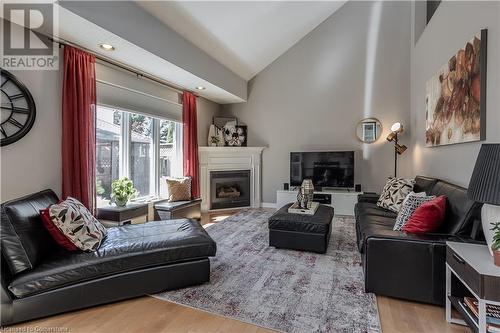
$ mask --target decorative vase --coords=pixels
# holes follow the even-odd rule
[[[208,145],[210,146],[214,146],[212,141],[212,137],[216,136],[216,129],[214,124],[212,124],[211,126],[210,124],[208,135]]]
[[[493,250],[494,262],[495,265],[500,267],[500,250],[495,250],[494,252]]]
[[[115,204],[119,207],[125,207],[127,205],[128,201],[128,199],[127,198],[121,199],[119,199],[115,197],[114,200]]]
[[[500,215],[500,206],[497,206],[488,204],[484,204],[482,208],[481,214],[481,218],[483,231],[487,245],[491,255],[493,256],[493,251],[491,247],[493,241],[493,237],[494,233],[492,229],[493,223],[497,222]]]
[[[225,145],[224,137],[223,132],[222,130],[217,130],[217,135],[219,138],[218,146],[220,147],[224,147]]]

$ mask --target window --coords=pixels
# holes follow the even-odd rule
[[[168,193],[166,179],[168,177],[177,177],[182,176],[183,172],[182,167],[182,153],[181,149],[182,145],[182,128],[181,124],[165,120],[160,120],[159,131],[159,157],[160,197],[167,197]]]
[[[153,118],[137,114],[129,114],[129,122],[131,138],[130,159],[130,178],[133,182],[135,187],[138,191],[140,196],[154,196],[155,194],[154,166],[153,135],[154,128],[153,127]]]
[[[111,182],[120,177],[127,177],[131,179],[139,193],[138,200],[156,197],[167,197],[166,177],[177,177],[182,176],[182,128],[181,124],[168,120],[155,118],[140,114],[105,107],[97,106],[96,135],[96,166],[97,170],[96,179],[97,205],[102,206],[107,204],[111,196]]]
[[[105,108],[97,108],[96,121],[96,183],[97,205],[102,206],[104,200],[109,200],[111,192],[111,184],[112,180],[119,178],[120,166],[120,145],[122,133],[121,126],[121,113]]]

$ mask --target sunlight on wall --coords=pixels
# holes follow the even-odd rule
[[[422,161],[423,157],[422,156],[423,154],[422,149],[422,145],[419,143],[415,143],[412,148],[413,154],[412,160],[413,162],[412,166],[414,169],[421,170],[422,166]]]
[[[381,19],[382,1],[373,3],[370,17],[370,21],[368,27],[367,47],[366,54],[366,70],[365,77],[364,100],[364,117],[369,117],[373,116],[372,108],[373,88],[375,65],[376,59],[379,30]],[[363,144],[363,157],[365,160],[369,158],[370,154],[368,144]]]

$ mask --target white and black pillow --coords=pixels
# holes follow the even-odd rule
[[[376,206],[390,210],[394,212],[398,213],[402,205],[404,200],[410,192],[412,192],[414,183],[415,183],[414,179],[408,179],[389,177],[387,183],[386,183],[379,199]]]
[[[53,223],[65,237],[79,249],[83,251],[96,251],[107,234],[107,230],[90,212],[81,202],[74,198],[68,197],[67,199],[56,204],[51,205],[48,209],[49,216]]]
[[[415,193],[411,192],[405,199],[396,219],[396,222],[393,228],[393,230],[397,231],[401,231],[404,226],[408,221],[413,213],[419,206],[428,201],[432,200],[436,198],[435,196],[427,196],[425,192]]]

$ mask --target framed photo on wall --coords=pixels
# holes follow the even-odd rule
[[[430,147],[485,140],[486,136],[486,77],[487,45],[487,28],[473,37],[447,61],[426,84],[426,146]]]

